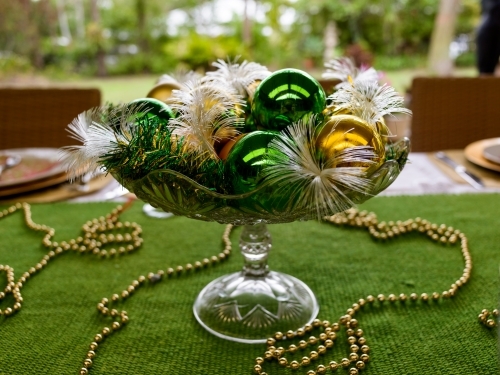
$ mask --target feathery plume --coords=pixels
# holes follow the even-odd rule
[[[234,62],[229,61],[227,62],[220,59],[212,64],[217,70],[213,72],[207,72],[205,79],[207,81],[218,81],[227,83],[233,87],[241,96],[246,97],[251,93],[246,92],[249,85],[258,80],[262,80],[272,73],[264,66],[257,63],[244,61],[240,64],[236,63],[238,59],[237,57]]]
[[[371,147],[363,146],[352,147],[339,152],[328,160],[320,160],[316,151],[315,131],[317,118],[313,115],[311,118],[301,120],[289,126],[270,142],[269,162],[263,170],[264,180],[275,186],[279,195],[288,195],[287,199],[291,201],[296,200],[299,209],[311,209],[320,221],[325,216],[346,210],[355,204],[344,194],[343,190],[351,190],[366,193],[371,188],[371,181],[365,177],[365,167],[343,166],[354,163],[372,164],[376,156]]]
[[[80,142],[82,145],[77,145],[67,146],[63,148],[62,162],[69,174],[71,181],[83,173],[96,174],[99,169],[106,169],[102,163],[102,159],[109,155],[119,152],[130,143],[136,130],[135,119],[138,113],[145,113],[143,105],[121,105],[111,109],[107,107],[97,107],[81,113],[68,125],[67,130],[70,134],[70,137]]]
[[[386,84],[380,86],[377,81],[363,80],[358,80],[342,87],[333,94],[329,96],[333,105],[346,108],[354,115],[361,118],[373,126],[382,119],[384,115],[391,115],[394,113],[402,113],[411,114],[410,110],[404,107],[404,98],[396,92],[394,88]]]
[[[340,58],[333,59],[323,65],[328,69],[322,75],[323,78],[329,80],[340,80],[341,82],[335,86],[336,90],[349,84],[349,76],[354,82],[359,81],[378,81],[378,72],[372,67],[365,67],[357,68],[351,58],[345,57],[338,57]]]
[[[186,152],[194,152],[202,161],[208,158],[218,159],[214,147],[215,142],[223,139],[235,137],[238,133],[236,127],[242,125],[243,120],[237,116],[238,109],[246,105],[240,95],[230,86],[218,81],[204,82],[196,80],[184,83],[182,89],[173,91],[171,108],[178,114],[176,118],[170,119],[169,126],[173,135],[183,139],[183,146]]]

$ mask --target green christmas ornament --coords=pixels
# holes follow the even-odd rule
[[[277,152],[269,149],[268,145],[279,133],[272,131],[254,131],[241,138],[233,147],[229,153],[226,162],[226,174],[229,178],[230,188],[232,194],[240,194],[255,190],[259,178],[259,174],[263,166],[268,162],[267,158],[268,152]]]
[[[257,125],[264,129],[280,131],[295,122],[306,116],[314,114],[321,114],[325,107],[326,102],[325,93],[319,82],[307,73],[296,69],[283,69],[273,73],[262,81],[256,90],[252,104],[252,114]]]
[[[109,105],[101,112],[102,121],[107,124],[116,132],[120,132],[121,124],[133,122],[138,126],[152,126],[167,125],[169,119],[175,117],[175,115],[171,108],[166,104],[156,99],[150,98],[140,98],[123,105],[115,106]]]
[[[131,110],[135,113],[139,121],[145,116],[149,118],[155,116],[167,122],[170,118],[174,118],[175,115],[171,108],[165,103],[157,99],[151,98],[139,98],[127,104],[127,108]]]
[[[257,129],[253,116],[250,114],[248,114],[245,118],[243,129],[243,131],[247,133],[252,132],[257,130]]]

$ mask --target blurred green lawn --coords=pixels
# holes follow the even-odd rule
[[[145,97],[149,91],[154,85],[159,76],[153,75],[138,75],[136,76],[113,77],[85,79],[75,79],[58,82],[62,84],[83,87],[95,87],[101,89],[102,103],[109,102],[115,103],[128,102],[138,98]]]

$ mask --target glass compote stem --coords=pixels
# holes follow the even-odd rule
[[[284,332],[301,327],[310,322],[316,317],[319,310],[319,306],[313,293],[308,286],[301,281],[289,275],[269,270],[267,263],[268,254],[272,246],[271,236],[265,223],[250,225],[245,225],[240,236],[239,246],[244,259],[244,265],[242,271],[220,277],[210,283],[201,291],[196,300],[193,309],[195,317],[203,327],[213,334],[222,338],[243,343],[261,343],[278,331]]]

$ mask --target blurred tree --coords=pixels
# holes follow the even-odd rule
[[[148,72],[163,73],[175,69],[179,63],[189,69],[195,68],[208,69],[214,59],[238,56],[257,61],[274,69],[290,66],[308,69],[320,68],[325,60],[344,53],[357,54],[359,61],[369,62],[373,56],[376,68],[402,68],[419,61],[417,57],[427,55],[439,3],[434,0],[239,0],[240,7],[230,21],[220,21],[217,12],[218,0],[23,0],[0,0],[0,55],[12,54],[26,57],[37,69],[48,68],[67,73],[72,72],[87,74],[128,74]],[[461,0],[463,6],[458,10],[457,33],[473,33],[478,17],[478,0]]]
[[[430,73],[442,76],[451,75],[453,70],[453,63],[449,49],[451,43],[455,35],[455,27],[458,15],[460,0],[440,0],[439,11],[435,21],[430,45],[428,61],[428,69]]]
[[[97,75],[102,77],[106,75],[107,72],[105,62],[105,52],[103,44],[103,34],[102,32],[100,10],[98,6],[97,0],[91,0],[91,17],[92,23],[89,28],[89,37],[91,41],[95,47],[95,55],[97,66]]]
[[[12,54],[27,57],[33,66],[39,69],[43,68],[44,63],[43,58],[43,53],[41,47],[43,36],[54,36],[55,32],[53,25],[58,23],[55,22],[57,15],[53,8],[46,2],[33,2],[29,0],[11,0],[9,1],[0,1],[0,54],[5,55]]]
[[[65,4],[66,5],[64,0],[56,0],[56,6],[58,18],[59,28],[60,28],[61,38],[64,38],[64,44],[70,44],[72,40],[72,37],[69,25],[67,12]]]

